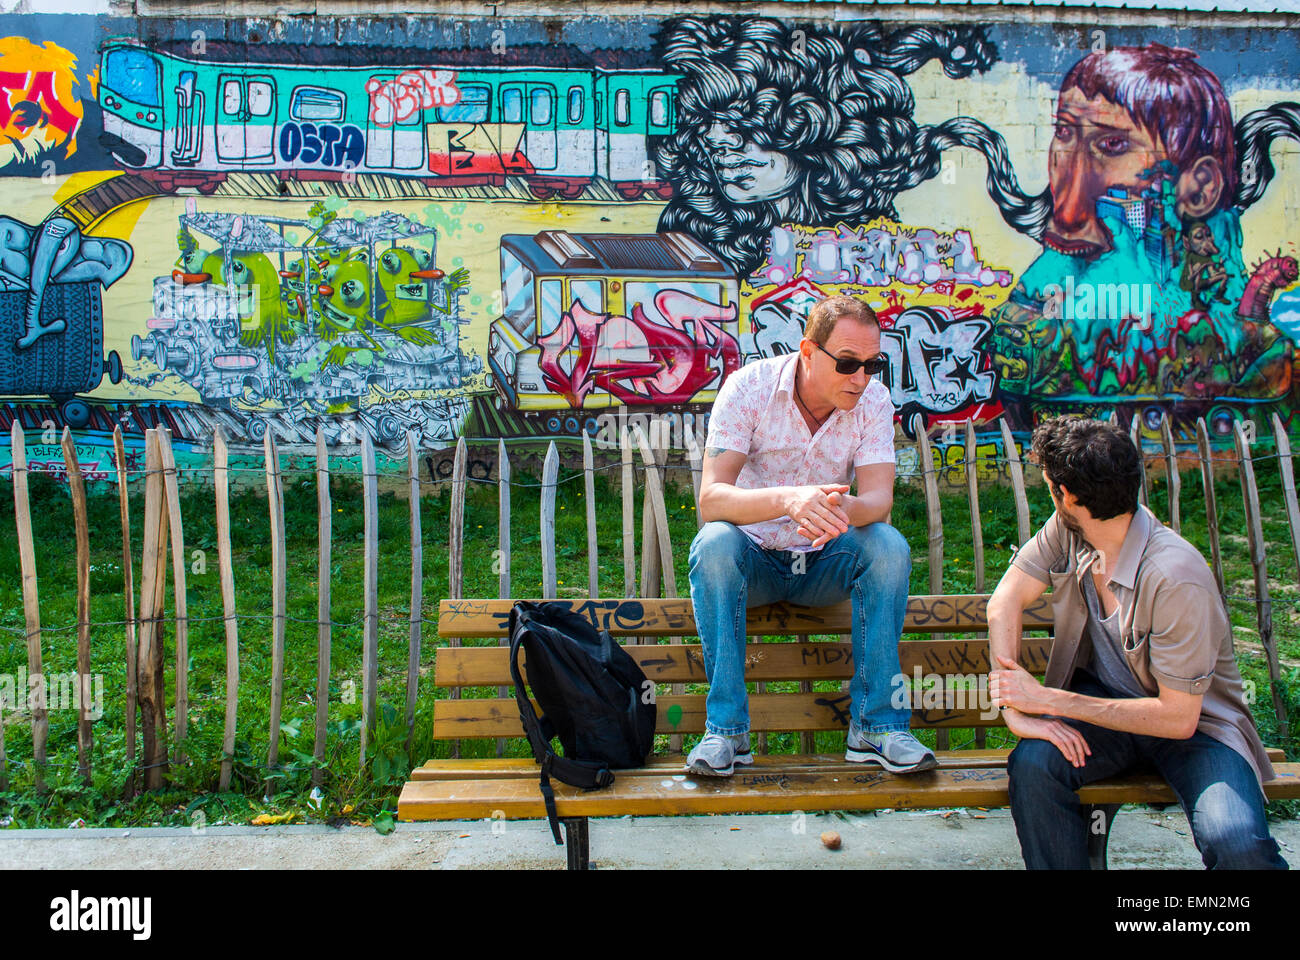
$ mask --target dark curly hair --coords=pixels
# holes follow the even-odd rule
[[[1137,511],[1141,472],[1138,451],[1130,437],[1115,424],[1093,419],[1055,417],[1043,421],[1033,431],[1031,445],[1032,451],[1054,492],[1063,485],[1098,521]]]
[[[886,35],[877,25],[800,25],[762,18],[722,17],[706,19],[686,18],[670,22],[664,29],[662,55],[667,68],[680,72],[677,131],[659,144],[656,154],[660,175],[671,183],[675,193],[660,217],[659,230],[682,230],[705,242],[744,275],[761,265],[770,229],[783,221],[811,224],[864,222],[878,216],[896,217],[894,197],[940,172],[942,150],[958,145],[975,147],[989,159],[988,188],[1009,223],[1026,232],[1037,232],[1050,212],[1050,203],[1020,193],[1002,138],[978,121],[961,117],[930,127],[918,127],[913,119],[914,96],[902,77],[937,58],[948,77],[959,79],[992,66],[999,56],[983,27],[907,27]],[[719,191],[704,136],[717,121],[751,144],[785,155],[802,170],[783,217],[772,202],[732,203]]]

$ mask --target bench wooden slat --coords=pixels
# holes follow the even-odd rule
[[[531,758],[433,759],[411,771],[410,779],[414,781],[537,778],[540,766]],[[864,765],[846,762],[842,753],[827,754],[784,754],[754,755],[753,769],[807,769],[862,772]],[[941,768],[973,768],[1005,767],[1012,749],[979,748],[970,749],[935,751]],[[637,776],[660,776],[680,773],[685,764],[685,754],[659,754],[648,759],[644,767],[616,771],[616,777]],[[1278,748],[1267,748],[1269,759],[1277,767],[1285,762],[1284,751]]]
[[[752,731],[846,730],[848,721],[849,693],[836,691],[822,693],[750,694],[749,703]],[[524,736],[515,699],[490,699],[435,700],[434,739],[445,739],[508,736]],[[702,695],[664,695],[657,698],[657,734],[699,733],[704,730],[706,697]],[[1001,725],[1001,717],[983,717],[979,709],[958,709],[957,692],[949,691],[946,702],[953,706],[913,710],[912,727],[964,727]],[[971,690],[967,703],[978,704],[977,691]],[[674,706],[682,708],[675,726],[668,717],[677,715]]]
[[[750,681],[810,680],[846,679],[852,675],[850,643],[841,641],[813,641],[803,642],[747,644],[746,653],[746,679]],[[954,675],[986,674],[990,669],[987,640],[955,639],[926,641],[906,641],[900,644],[901,671],[912,678],[917,667],[925,674]],[[509,649],[497,647],[443,648],[437,651],[435,684],[442,687],[510,685]],[[707,682],[700,644],[629,644],[624,647],[651,680],[658,682]],[[1021,663],[1032,673],[1044,672],[1053,641],[1049,637],[1026,637],[1022,642]]]
[[[431,760],[411,772],[410,780],[501,779],[524,777],[538,778],[539,766],[532,758],[487,758],[479,760]],[[830,754],[754,754],[753,769],[808,769],[859,772],[866,768],[861,764],[846,762],[842,752]],[[977,768],[1005,766],[1010,749],[936,751],[940,766]],[[686,754],[658,754],[648,759],[644,767],[614,771],[616,776],[661,776],[681,773],[685,765]]]
[[[553,600],[586,617],[593,625],[616,636],[667,636],[698,635],[690,599],[581,598]],[[751,635],[841,634],[851,632],[851,602],[817,609],[785,603],[754,607],[748,612],[747,633]],[[903,631],[915,633],[987,630],[987,594],[958,596],[910,596]],[[505,635],[513,599],[445,599],[440,602],[438,630],[440,637],[497,637]],[[1042,596],[1023,614],[1026,630],[1050,629],[1052,622],[1050,601]]]
[[[557,811],[561,817],[812,811],[839,809],[922,808],[975,806],[1004,807],[1008,805],[1006,769],[943,769],[900,777],[874,768],[850,771],[767,768],[726,778],[620,776],[610,788],[588,792],[553,780]],[[546,816],[542,797],[534,780],[522,779],[407,781],[398,800],[398,818],[404,821],[479,818],[501,811],[507,819],[534,819]],[[1090,784],[1077,791],[1083,803],[1175,802],[1173,791],[1157,774],[1143,774]],[[1278,765],[1279,778],[1266,787],[1269,798],[1300,798],[1300,763]]]

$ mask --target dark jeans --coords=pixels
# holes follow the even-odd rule
[[[1288,869],[1267,827],[1263,798],[1253,769],[1236,751],[1199,731],[1185,741],[1115,731],[1072,719],[1065,721],[1079,730],[1092,751],[1083,768],[1074,768],[1050,740],[1022,739],[1009,758],[1010,804],[1027,869],[1089,869],[1087,842],[1091,823],[1075,792],[1082,785],[1125,773],[1154,769],[1170,784],[1187,816],[1197,848],[1207,869]],[[1079,670],[1071,689],[1087,696],[1109,696],[1090,674]]]

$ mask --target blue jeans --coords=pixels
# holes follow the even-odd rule
[[[709,681],[706,731],[727,736],[748,733],[750,725],[744,673],[746,608],[781,601],[816,607],[830,605],[851,597],[853,676],[850,683],[850,716],[864,731],[877,732],[908,730],[911,711],[891,706],[892,683],[900,673],[898,648],[907,602],[911,561],[908,543],[898,531],[884,522],[853,528],[816,550],[805,554],[761,549],[734,524],[718,521],[706,523],[694,538],[689,555],[691,596]],[[833,697],[837,712],[843,697]]]
[[[1261,791],[1253,769],[1238,752],[1199,731],[1185,741],[1115,731],[1072,719],[1064,721],[1080,731],[1092,752],[1083,768],[1074,768],[1052,742],[1038,739],[1021,740],[1010,756],[1008,772],[1011,808],[1027,869],[1089,869],[1087,846],[1089,820],[1075,793],[1079,786],[1121,774],[1153,768],[1171,785],[1186,815],[1203,862],[1210,869],[1288,869],[1268,831]],[[1091,675],[1079,670],[1070,688],[1087,696],[1109,696]]]

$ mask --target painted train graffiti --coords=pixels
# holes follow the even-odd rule
[[[231,171],[260,170],[302,180],[334,180],[366,173],[419,178],[431,186],[503,185],[508,175],[523,177],[534,197],[578,198],[597,176],[629,200],[646,193],[670,196],[670,187],[655,176],[648,144],[675,130],[675,76],[651,65],[548,48],[446,52],[437,62],[414,65],[356,64],[346,50],[334,63],[325,49],[310,63],[286,63],[268,50],[266,62],[248,62],[247,49],[207,43],[202,59],[191,54],[189,44],[147,47],[130,38],[106,42],[102,57],[99,101],[104,113],[104,146],[121,166],[149,178],[165,191],[188,187],[211,194]]]
[[[575,235],[562,231],[545,231],[534,236],[503,236],[501,250],[504,315],[493,323],[488,349],[494,384],[507,404],[518,410],[587,409],[617,405],[659,405],[712,402],[724,378],[739,367],[737,278],[715,255],[686,235],[669,233],[645,235]]]
[[[1071,411],[1136,420],[1151,436],[1167,413],[1183,443],[1201,415],[1222,443],[1237,422],[1292,421],[1300,389],[1300,253],[1293,227],[1300,170],[1278,140],[1300,140],[1300,108],[1293,96],[1300,55],[1294,32],[1251,29],[1251,69],[1242,69],[1244,26],[1192,17],[1184,29],[1113,27],[1098,44],[1061,20],[987,24],[958,8],[946,24],[685,15],[664,20],[588,12],[567,20],[452,21],[446,18],[301,18],[195,21],[0,16],[0,184],[8,201],[0,228],[0,429],[12,418],[84,427],[79,442],[105,443],[105,425],[168,422],[200,453],[213,424],[249,444],[271,431],[285,443],[356,439],[359,430],[396,447],[409,428],[434,449],[456,441],[594,434],[609,414],[676,414],[702,428],[721,382],[743,363],[796,350],[812,303],[833,292],[862,297],[878,310],[889,368],[882,373],[905,431],[914,412],[936,433],[969,418],[989,443],[1003,415],[1022,438],[1045,415]]]
[[[466,378],[481,371],[481,360],[460,351],[460,298],[467,281],[463,269],[448,275],[436,267],[436,232],[392,213],[361,220],[338,218],[318,209],[310,221],[223,214],[189,213],[180,219],[178,264],[171,275],[155,278],[148,335],[132,337],[132,360],[149,359],[163,375],[173,372],[198,391],[204,404],[242,415],[244,438],[259,443],[271,423],[292,427],[289,438],[311,437],[318,422],[334,440],[349,429],[337,415],[355,412],[381,443],[399,444],[410,428],[429,443],[454,441],[466,408],[463,399],[429,394],[458,390]],[[200,236],[217,243],[205,251]]]

